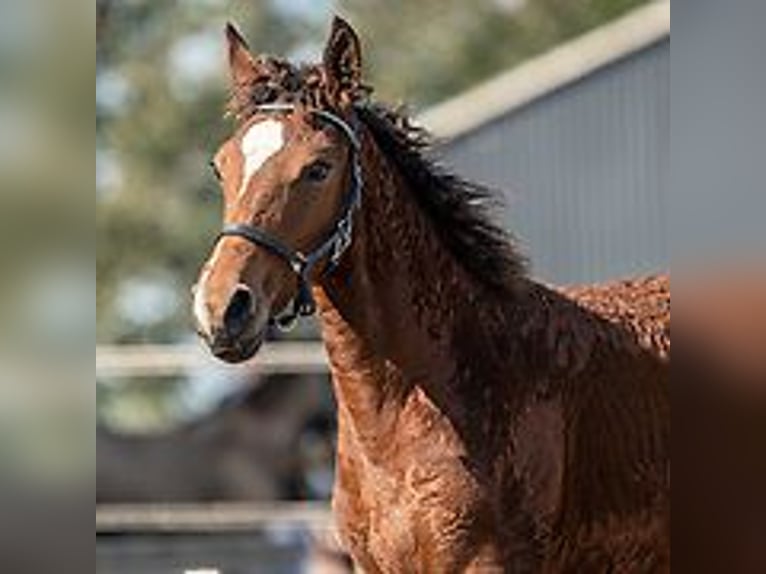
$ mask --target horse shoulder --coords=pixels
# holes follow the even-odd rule
[[[334,505],[344,540],[367,571],[407,571],[415,565],[419,571],[459,572],[463,570],[476,554],[477,536],[486,529],[481,523],[487,518],[486,493],[464,463],[465,451],[454,431],[426,396],[417,391],[400,414],[396,426],[391,432],[385,452],[370,458],[350,431],[340,438],[338,468]]]

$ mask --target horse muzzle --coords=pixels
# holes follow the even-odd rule
[[[264,340],[267,323],[261,316],[258,304],[250,288],[241,283],[233,291],[222,313],[216,314],[217,320],[212,318],[207,312],[207,308],[203,298],[204,294],[197,291],[195,295],[195,313],[197,321],[197,331],[217,358],[232,363],[241,362],[250,358],[258,351]],[[204,309],[204,313],[198,310]]]

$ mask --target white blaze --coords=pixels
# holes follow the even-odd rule
[[[240,144],[240,149],[243,156],[243,171],[239,192],[240,196],[246,191],[251,178],[265,162],[282,148],[284,144],[282,123],[273,119],[266,119],[251,126],[242,138]],[[209,335],[211,333],[212,321],[210,310],[207,304],[207,284],[211,270],[215,267],[216,261],[220,255],[220,244],[217,244],[198,281],[194,291],[193,312],[200,328]]]
[[[244,166],[239,195],[243,194],[247,189],[250,179],[266,161],[283,147],[284,143],[282,122],[272,119],[268,119],[252,125],[242,138],[240,147],[244,160]]]

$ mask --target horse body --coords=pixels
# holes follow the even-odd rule
[[[570,289],[555,289],[531,280],[508,235],[493,223],[483,208],[486,191],[439,168],[422,152],[426,141],[406,117],[367,100],[369,89],[362,83],[360,42],[348,24],[336,17],[321,65],[297,67],[283,60],[252,56],[236,30],[228,30],[233,89],[231,109],[241,125],[214,158],[225,198],[223,232],[200,276],[194,300],[199,329],[214,354],[227,361],[242,361],[256,353],[269,323],[293,300],[288,320],[319,310],[337,400],[339,432],[334,506],[342,535],[353,558],[368,572],[660,572],[669,570],[669,283],[664,277]],[[282,145],[251,174],[247,134],[266,119],[281,122]]]
[[[614,361],[620,351],[609,338],[593,341],[592,357],[578,369],[570,365],[531,374],[526,380],[510,360],[488,363],[476,379],[468,373],[458,382],[454,370],[411,375],[388,354],[374,352],[369,339],[347,325],[336,309],[322,311],[338,404],[339,436],[334,507],[348,548],[368,572],[458,572],[473,564],[482,572],[494,565],[501,571],[622,571],[656,572],[667,568],[667,515],[669,492],[667,461],[668,403],[665,395],[668,372],[661,360],[647,362],[649,353],[628,346],[622,361]],[[581,342],[564,330],[558,335],[573,338],[565,344],[575,346]],[[401,332],[403,346],[407,344],[407,333]],[[610,357],[610,363],[600,363],[599,358]],[[561,361],[550,353],[551,364]]]
[[[339,437],[334,507],[348,548],[367,572],[550,571],[660,571],[667,568],[668,422],[669,284],[664,277],[557,291],[520,276],[503,296],[479,286],[450,257],[391,166],[380,158],[365,172],[380,174],[366,185],[362,222],[348,261],[316,292],[338,405]]]

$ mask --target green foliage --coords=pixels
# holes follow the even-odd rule
[[[379,96],[389,101],[405,100],[419,108],[435,103],[551,47],[616,17],[636,6],[644,4],[647,0],[532,0],[515,2],[508,0],[469,2],[458,0],[395,0],[377,1],[345,0],[340,3],[363,37],[368,75]]]

